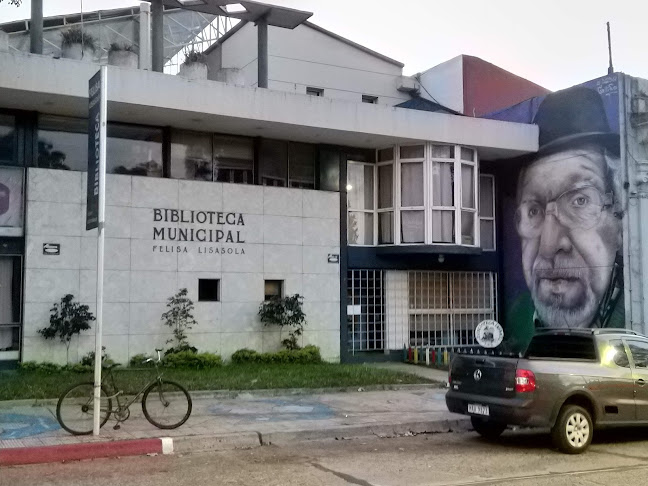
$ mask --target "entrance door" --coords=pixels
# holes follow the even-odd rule
[[[3,256],[0,256],[0,361],[7,360],[15,360],[19,359],[20,334],[20,322],[21,260],[19,256]]]

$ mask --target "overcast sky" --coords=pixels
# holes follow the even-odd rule
[[[475,55],[552,90],[563,88],[607,74],[608,60],[606,22],[611,24],[614,69],[634,76],[648,78],[648,0],[451,0],[276,0],[267,2],[313,12],[311,21],[342,36],[404,63],[404,74],[415,74],[461,54]],[[84,11],[139,5],[138,0],[43,0],[45,16],[78,12],[82,2]],[[30,17],[30,0],[25,0],[20,8],[7,5],[7,0],[0,2],[0,23]]]

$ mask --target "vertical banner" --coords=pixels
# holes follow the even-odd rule
[[[98,228],[99,214],[100,156],[102,140],[100,136],[102,115],[101,110],[101,97],[106,93],[102,93],[101,84],[102,71],[100,70],[89,80],[89,105],[88,128],[88,156],[87,191],[86,230]]]

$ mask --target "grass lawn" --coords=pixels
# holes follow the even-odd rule
[[[411,374],[359,365],[329,364],[246,364],[229,364],[218,368],[203,370],[177,369],[164,369],[164,377],[178,382],[190,390],[239,390],[301,388],[320,388],[404,384],[431,383],[430,380]],[[68,386],[83,381],[93,381],[93,374],[67,372],[45,373],[41,371],[0,371],[0,400],[57,398]],[[118,369],[113,371],[119,388],[132,393],[139,391],[155,374],[154,369]]]

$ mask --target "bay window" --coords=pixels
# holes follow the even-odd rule
[[[404,244],[451,244],[467,246],[479,246],[479,228],[488,226],[478,213],[478,159],[476,150],[466,147],[445,144],[422,143],[378,149],[374,175],[375,179],[375,212],[366,205],[361,208],[357,202],[357,195],[350,193],[348,198],[349,224],[349,244],[375,245]],[[375,216],[375,237],[364,231],[361,238],[355,234],[358,230],[359,210],[363,211],[362,217],[367,224]],[[357,162],[349,162],[348,176],[349,185],[355,187],[358,169]]]
[[[493,251],[496,249],[495,240],[495,226],[494,175],[482,174],[479,178],[479,211],[481,248],[486,251]]]
[[[354,162],[349,162],[347,172],[347,195],[348,207],[347,226],[348,240],[349,244],[358,245],[374,245],[374,211],[375,207],[374,200],[374,164],[370,163]]]

